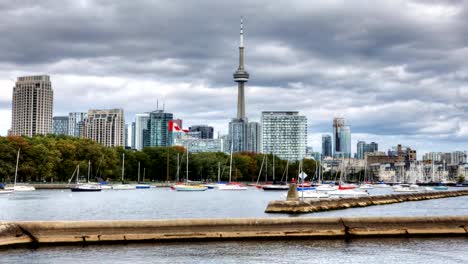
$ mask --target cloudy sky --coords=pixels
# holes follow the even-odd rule
[[[86,111],[90,108],[124,108],[128,124],[136,113],[155,110],[157,100],[176,116],[184,120],[184,125],[209,124],[222,133],[227,132],[227,123],[236,113],[236,85],[231,78],[238,61],[239,18],[244,15],[246,68],[252,76],[246,88],[247,114],[250,120],[259,120],[262,110],[297,110],[308,117],[309,145],[321,151],[321,134],[331,132],[332,117],[344,117],[351,127],[354,151],[356,140],[377,141],[382,149],[401,143],[416,148],[418,152],[468,150],[468,117],[464,110],[468,108],[468,4],[460,0],[417,0],[347,1],[343,0],[303,1],[240,0],[236,1],[203,0],[191,1],[164,1],[70,0],[16,1],[0,0],[0,135],[5,135],[11,124],[11,106],[12,88],[18,75],[47,74],[51,76],[54,90],[54,115],[63,115],[73,111]]]

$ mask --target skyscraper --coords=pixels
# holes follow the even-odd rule
[[[229,135],[232,147],[233,147],[232,151],[235,152],[245,151],[247,147],[247,122],[248,122],[245,111],[245,96],[244,85],[249,79],[249,73],[245,70],[244,65],[244,49],[243,26],[243,21],[241,18],[240,31],[239,56],[239,65],[237,70],[233,75],[234,81],[238,83],[238,89],[237,112],[237,117],[233,119],[229,124]]]
[[[148,129],[149,114],[148,113],[144,113],[142,114],[136,114],[135,119],[135,149],[140,150],[142,150],[144,146],[144,131]]]
[[[283,159],[292,160],[298,160],[304,158],[306,154],[307,140],[307,119],[305,116],[301,116],[298,112],[283,112],[271,111],[273,112],[264,111],[261,118],[262,134],[262,153],[271,153],[278,156]]]
[[[85,120],[84,137],[91,139],[105,146],[111,147],[118,146],[124,146],[124,113],[123,109],[119,109],[101,110],[90,109]]]
[[[190,127],[189,126],[189,131],[192,132],[200,132],[200,138],[203,139],[213,139],[214,129],[213,127],[205,125],[195,125]],[[179,127],[183,128],[180,126],[179,126]]]
[[[53,117],[53,133],[56,135],[68,135],[68,116],[57,116]]]
[[[135,147],[136,142],[135,137],[136,126],[135,122],[132,122],[131,127],[131,148],[134,149],[135,149],[136,145]]]
[[[127,147],[129,146],[128,142],[129,138],[129,125],[127,124],[125,124],[124,142],[124,146]]]
[[[333,123],[333,156],[341,158],[342,157],[347,158],[351,158],[351,131],[349,126],[346,126],[345,119],[343,118],[334,118]]]
[[[84,133],[84,124],[87,113],[85,112],[70,112],[68,116],[69,121],[68,126],[68,135],[76,137],[83,137]]]
[[[378,144],[374,142],[372,142],[368,144],[366,142],[362,141],[358,141],[357,145],[357,149],[356,158],[359,159],[363,159],[365,158],[365,154],[368,153],[377,152],[378,150]]]
[[[261,153],[261,135],[262,137],[261,131],[261,127],[260,123],[256,122],[248,122],[247,127],[247,144],[246,151],[257,153]]]
[[[173,118],[173,113],[167,113],[162,110],[157,110],[149,113],[148,127],[144,133],[144,147],[149,146],[153,147],[154,146],[171,146],[173,142],[172,133],[169,129],[169,123]]]
[[[45,134],[52,133],[53,91],[49,75],[40,75],[38,76],[30,76],[18,77],[14,89],[13,87],[12,118],[12,126],[11,135],[20,135],[31,136],[39,134]]]
[[[322,157],[332,157],[332,139],[330,135],[322,135]]]

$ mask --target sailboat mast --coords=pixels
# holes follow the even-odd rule
[[[178,152],[177,154],[177,163],[176,178],[176,182],[179,182],[179,174],[180,166],[179,161],[180,163],[179,158],[180,154]]]
[[[87,181],[89,184],[90,179],[90,175],[91,163],[89,159],[88,164],[88,172]]]
[[[144,168],[143,177],[143,182],[145,182],[145,176],[146,168]]]
[[[268,155],[266,155],[266,159],[265,170],[265,185],[267,181],[268,171]]]
[[[186,156],[187,154],[186,161],[186,183],[188,183],[188,177],[189,171],[188,172],[189,165],[188,167],[189,159],[189,155],[188,144],[187,147],[187,151]]]
[[[231,147],[230,160],[229,178],[229,183],[231,182],[232,176],[232,162],[233,156],[232,158],[233,154],[233,143],[231,143]],[[232,138],[231,141],[232,142],[233,142]]]
[[[139,184],[140,180],[140,160],[138,163],[138,179],[137,181]]]
[[[220,162],[218,162],[218,183],[220,183],[220,171],[221,173],[220,166]]]
[[[265,160],[265,156],[263,156],[261,167],[259,173],[256,184],[258,187],[260,177],[262,172],[263,167]]]
[[[272,170],[273,182],[275,182],[275,157],[273,153],[272,152],[272,157],[273,161],[272,163],[273,167]]]
[[[123,184],[124,180],[124,168],[125,164],[124,166],[125,162],[125,153],[123,153],[122,156],[123,157],[122,160],[122,174],[121,172],[122,176],[122,180],[121,178]]]
[[[14,182],[14,186],[16,186],[17,180],[18,169],[19,163],[20,152],[20,148],[19,147],[17,154],[17,158],[15,172]]]
[[[77,165],[77,173],[76,184],[80,183],[79,182],[79,175],[80,177],[79,172],[79,165]]]

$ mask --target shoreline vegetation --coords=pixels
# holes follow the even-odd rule
[[[177,181],[177,159],[179,155],[179,180],[185,180],[186,170],[185,164],[187,155],[185,149],[179,146],[163,147],[147,147],[140,151],[128,149],[121,147],[105,147],[89,139],[78,138],[62,135],[38,135],[33,137],[17,136],[0,137],[0,181],[7,184],[13,182],[17,151],[21,149],[18,173],[18,182],[29,182],[44,183],[59,182],[66,183],[78,164],[80,166],[80,171],[87,172],[89,160],[91,164],[91,176],[92,180],[119,182],[121,178],[122,160],[122,154],[125,153],[125,179],[129,181],[138,181],[138,165],[140,161],[140,179],[149,182],[158,182]],[[189,180],[198,181],[218,181],[218,166],[220,167],[221,181],[227,181],[229,177],[229,155],[221,152],[189,153]],[[232,177],[233,181],[257,182],[264,154],[243,152],[233,154],[233,166]],[[287,165],[287,161],[275,156],[275,180],[286,180],[284,173]],[[303,165],[304,172],[310,176],[314,175],[318,161],[305,159]],[[297,179],[299,162],[288,162],[288,182],[293,178]],[[268,153],[268,181],[273,181],[273,155]],[[265,168],[259,180],[265,181]],[[358,173],[354,178],[360,178]]]

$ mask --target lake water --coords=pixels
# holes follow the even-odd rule
[[[138,244],[107,246],[87,246],[50,247],[35,249],[17,249],[0,251],[0,263],[170,263],[344,263],[468,263],[468,241],[463,238],[451,239],[363,239],[347,242],[336,240],[247,241]],[[267,214],[263,212],[270,200],[282,199],[282,192],[266,192],[252,188],[247,191],[228,191],[210,190],[203,192],[176,192],[166,188],[142,190],[120,191],[111,190],[93,193],[73,193],[68,190],[44,190],[0,196],[0,220],[88,220],[208,218],[259,217],[293,217],[286,214]],[[300,215],[295,217],[370,216],[429,216],[468,215],[468,197],[460,197],[359,208]],[[373,189],[370,194],[381,194],[390,193],[389,189]]]

